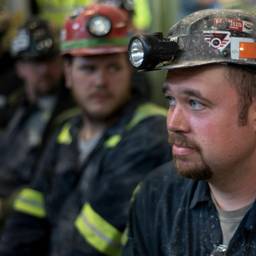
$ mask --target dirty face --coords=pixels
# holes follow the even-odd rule
[[[164,87],[164,91],[169,103],[169,107],[167,119],[167,124],[169,135],[169,140],[172,146],[172,152],[177,169],[180,174],[190,178],[208,180],[215,176],[231,175],[232,171],[239,170],[251,163],[256,151],[255,120],[255,102],[250,107],[248,113],[248,121],[245,125],[241,126],[238,121],[239,105],[239,97],[236,89],[232,86],[232,82],[227,79],[226,72],[226,68],[221,66],[212,65],[201,68],[184,69],[177,71],[169,71]]]
[[[131,96],[131,69],[126,56],[123,52],[118,54],[112,54],[97,56],[75,57],[66,69],[67,77],[69,82],[69,86],[71,89],[76,100],[82,109],[86,117],[93,120],[103,121],[110,118],[128,101]]]

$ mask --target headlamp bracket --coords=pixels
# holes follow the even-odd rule
[[[177,40],[171,40],[168,38],[163,38],[163,33],[156,33],[149,35],[140,35],[133,37],[130,41],[128,49],[129,59],[132,65],[136,68],[142,70],[149,70],[153,69],[162,62],[167,61],[174,59],[176,55],[180,48],[179,47]],[[140,45],[140,47],[137,46]]]

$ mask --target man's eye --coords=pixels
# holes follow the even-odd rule
[[[203,105],[200,101],[192,99],[191,99],[189,100],[189,104],[193,110],[200,110],[204,109],[205,105],[204,107],[204,103]]]
[[[171,96],[168,96],[166,97],[168,102],[169,107],[175,107],[176,105],[176,99],[175,98]]]
[[[85,72],[90,73],[94,72],[96,69],[94,66],[86,65],[82,66],[80,66],[80,70]]]

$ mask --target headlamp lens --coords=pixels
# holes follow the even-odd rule
[[[144,60],[144,50],[142,42],[138,39],[134,39],[131,43],[129,51],[129,58],[132,65],[137,68],[141,66]]]
[[[111,22],[107,17],[101,16],[95,16],[93,17],[92,17],[88,24],[88,29],[91,34],[98,37],[106,36],[110,31],[112,26],[111,27]]]

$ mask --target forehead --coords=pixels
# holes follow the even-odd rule
[[[59,62],[61,60],[60,56],[52,56],[54,57],[41,58],[27,59],[23,59],[17,60],[17,63],[21,63],[23,65],[34,67],[36,66],[47,65]]]
[[[164,84],[164,90],[176,90],[180,91],[185,88],[189,89],[202,90],[208,90],[212,89],[220,91],[224,90],[225,87],[230,87],[231,83],[230,79],[228,78],[228,74],[226,66],[222,65],[206,65],[208,66],[188,68],[173,70],[169,70]]]
[[[115,62],[120,63],[127,63],[128,66],[128,63],[126,55],[127,54],[122,53],[118,53],[114,54],[96,55],[88,56],[74,57],[74,61],[78,63],[88,64],[92,64],[99,65],[105,63],[111,63]]]

